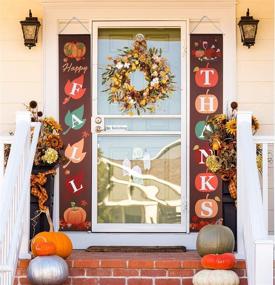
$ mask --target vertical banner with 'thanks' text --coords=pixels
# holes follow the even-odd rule
[[[91,156],[91,95],[90,46],[90,35],[68,35],[59,35],[59,120],[63,130],[62,138],[64,143],[65,153],[67,161],[60,169],[59,188],[59,194],[60,230],[67,231],[86,231],[91,229],[91,196],[92,174],[91,167],[92,163]]]
[[[190,55],[190,231],[198,231],[205,225],[214,223],[222,217],[222,204],[221,206],[222,187],[221,180],[213,173],[207,171],[206,163],[206,159],[212,152],[208,142],[204,136],[204,132],[207,128],[206,122],[208,117],[223,112],[223,35],[219,34],[192,34],[190,37],[190,46],[191,50]]]

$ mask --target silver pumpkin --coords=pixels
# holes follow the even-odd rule
[[[67,263],[59,256],[39,256],[30,261],[28,268],[28,279],[32,285],[56,285],[61,284],[67,280],[69,272]]]

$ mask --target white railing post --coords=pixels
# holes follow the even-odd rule
[[[268,237],[265,218],[266,218],[262,193],[259,178],[259,173],[256,162],[256,149],[252,134],[252,116],[251,112],[239,112],[237,119],[237,160],[238,202],[238,252],[245,254],[248,279],[248,285],[271,285],[273,282],[273,240]]]
[[[25,202],[26,200],[25,207],[24,216],[23,221],[24,219],[23,226],[23,230],[20,248],[19,257],[19,258],[24,259],[30,259],[31,257],[29,248],[30,226],[30,194],[25,196]],[[25,146],[24,153],[25,151],[24,164],[24,177],[29,171],[27,167],[28,160],[30,156],[31,146],[31,132],[29,127],[29,130],[27,138],[27,142]],[[16,115],[16,122],[22,120],[26,120],[30,122],[30,114],[26,114],[26,112],[22,112],[25,114],[21,114],[19,111]],[[27,186],[28,189],[30,189],[30,181]]]
[[[39,123],[31,123],[30,112],[18,112],[16,119],[16,129],[12,144],[9,158],[3,181],[2,191],[0,191],[0,207],[2,215],[0,221],[0,285],[12,285],[17,264],[20,247],[21,245],[21,257],[26,258],[30,257],[29,252],[29,237],[30,193],[30,176],[41,124]],[[33,128],[32,133],[31,139],[31,128]]]
[[[0,141],[0,169],[1,167],[0,172],[0,186],[2,181],[3,181],[4,173],[4,141]]]
[[[238,191],[237,210],[237,247],[238,257],[243,258],[244,258],[244,239],[243,235],[244,229],[244,225],[245,205],[246,201],[242,189],[244,189],[244,184],[245,186],[243,179],[242,171],[245,167],[245,161],[241,160],[240,155],[237,155],[237,187]],[[244,123],[248,123],[251,124],[251,122],[252,112],[238,112],[237,121],[238,126],[237,127],[237,138],[241,137],[240,131],[241,133],[241,129],[239,126]],[[240,149],[241,149],[240,141],[241,140],[237,139],[237,154]]]
[[[255,264],[255,285],[272,285],[273,283],[273,264],[270,264],[269,261],[273,261],[273,241],[271,240],[257,240],[255,243],[255,254],[254,258]]]

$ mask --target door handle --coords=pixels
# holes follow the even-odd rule
[[[96,132],[96,133],[100,133],[105,130],[102,128],[100,127],[102,126],[96,126],[96,130],[95,128]]]

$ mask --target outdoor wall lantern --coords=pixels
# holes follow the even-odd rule
[[[241,19],[238,24],[240,29],[241,37],[241,38],[243,45],[248,47],[249,48],[255,44],[255,39],[256,37],[258,24],[259,20],[253,19],[253,17],[249,15],[249,9],[247,9],[247,11],[246,16],[242,16]]]
[[[21,27],[22,25],[22,29],[24,40],[24,44],[30,49],[34,46],[36,46],[40,24],[37,17],[32,17],[32,13],[30,9],[29,12],[29,17],[25,17],[27,18],[23,21],[20,21]]]

